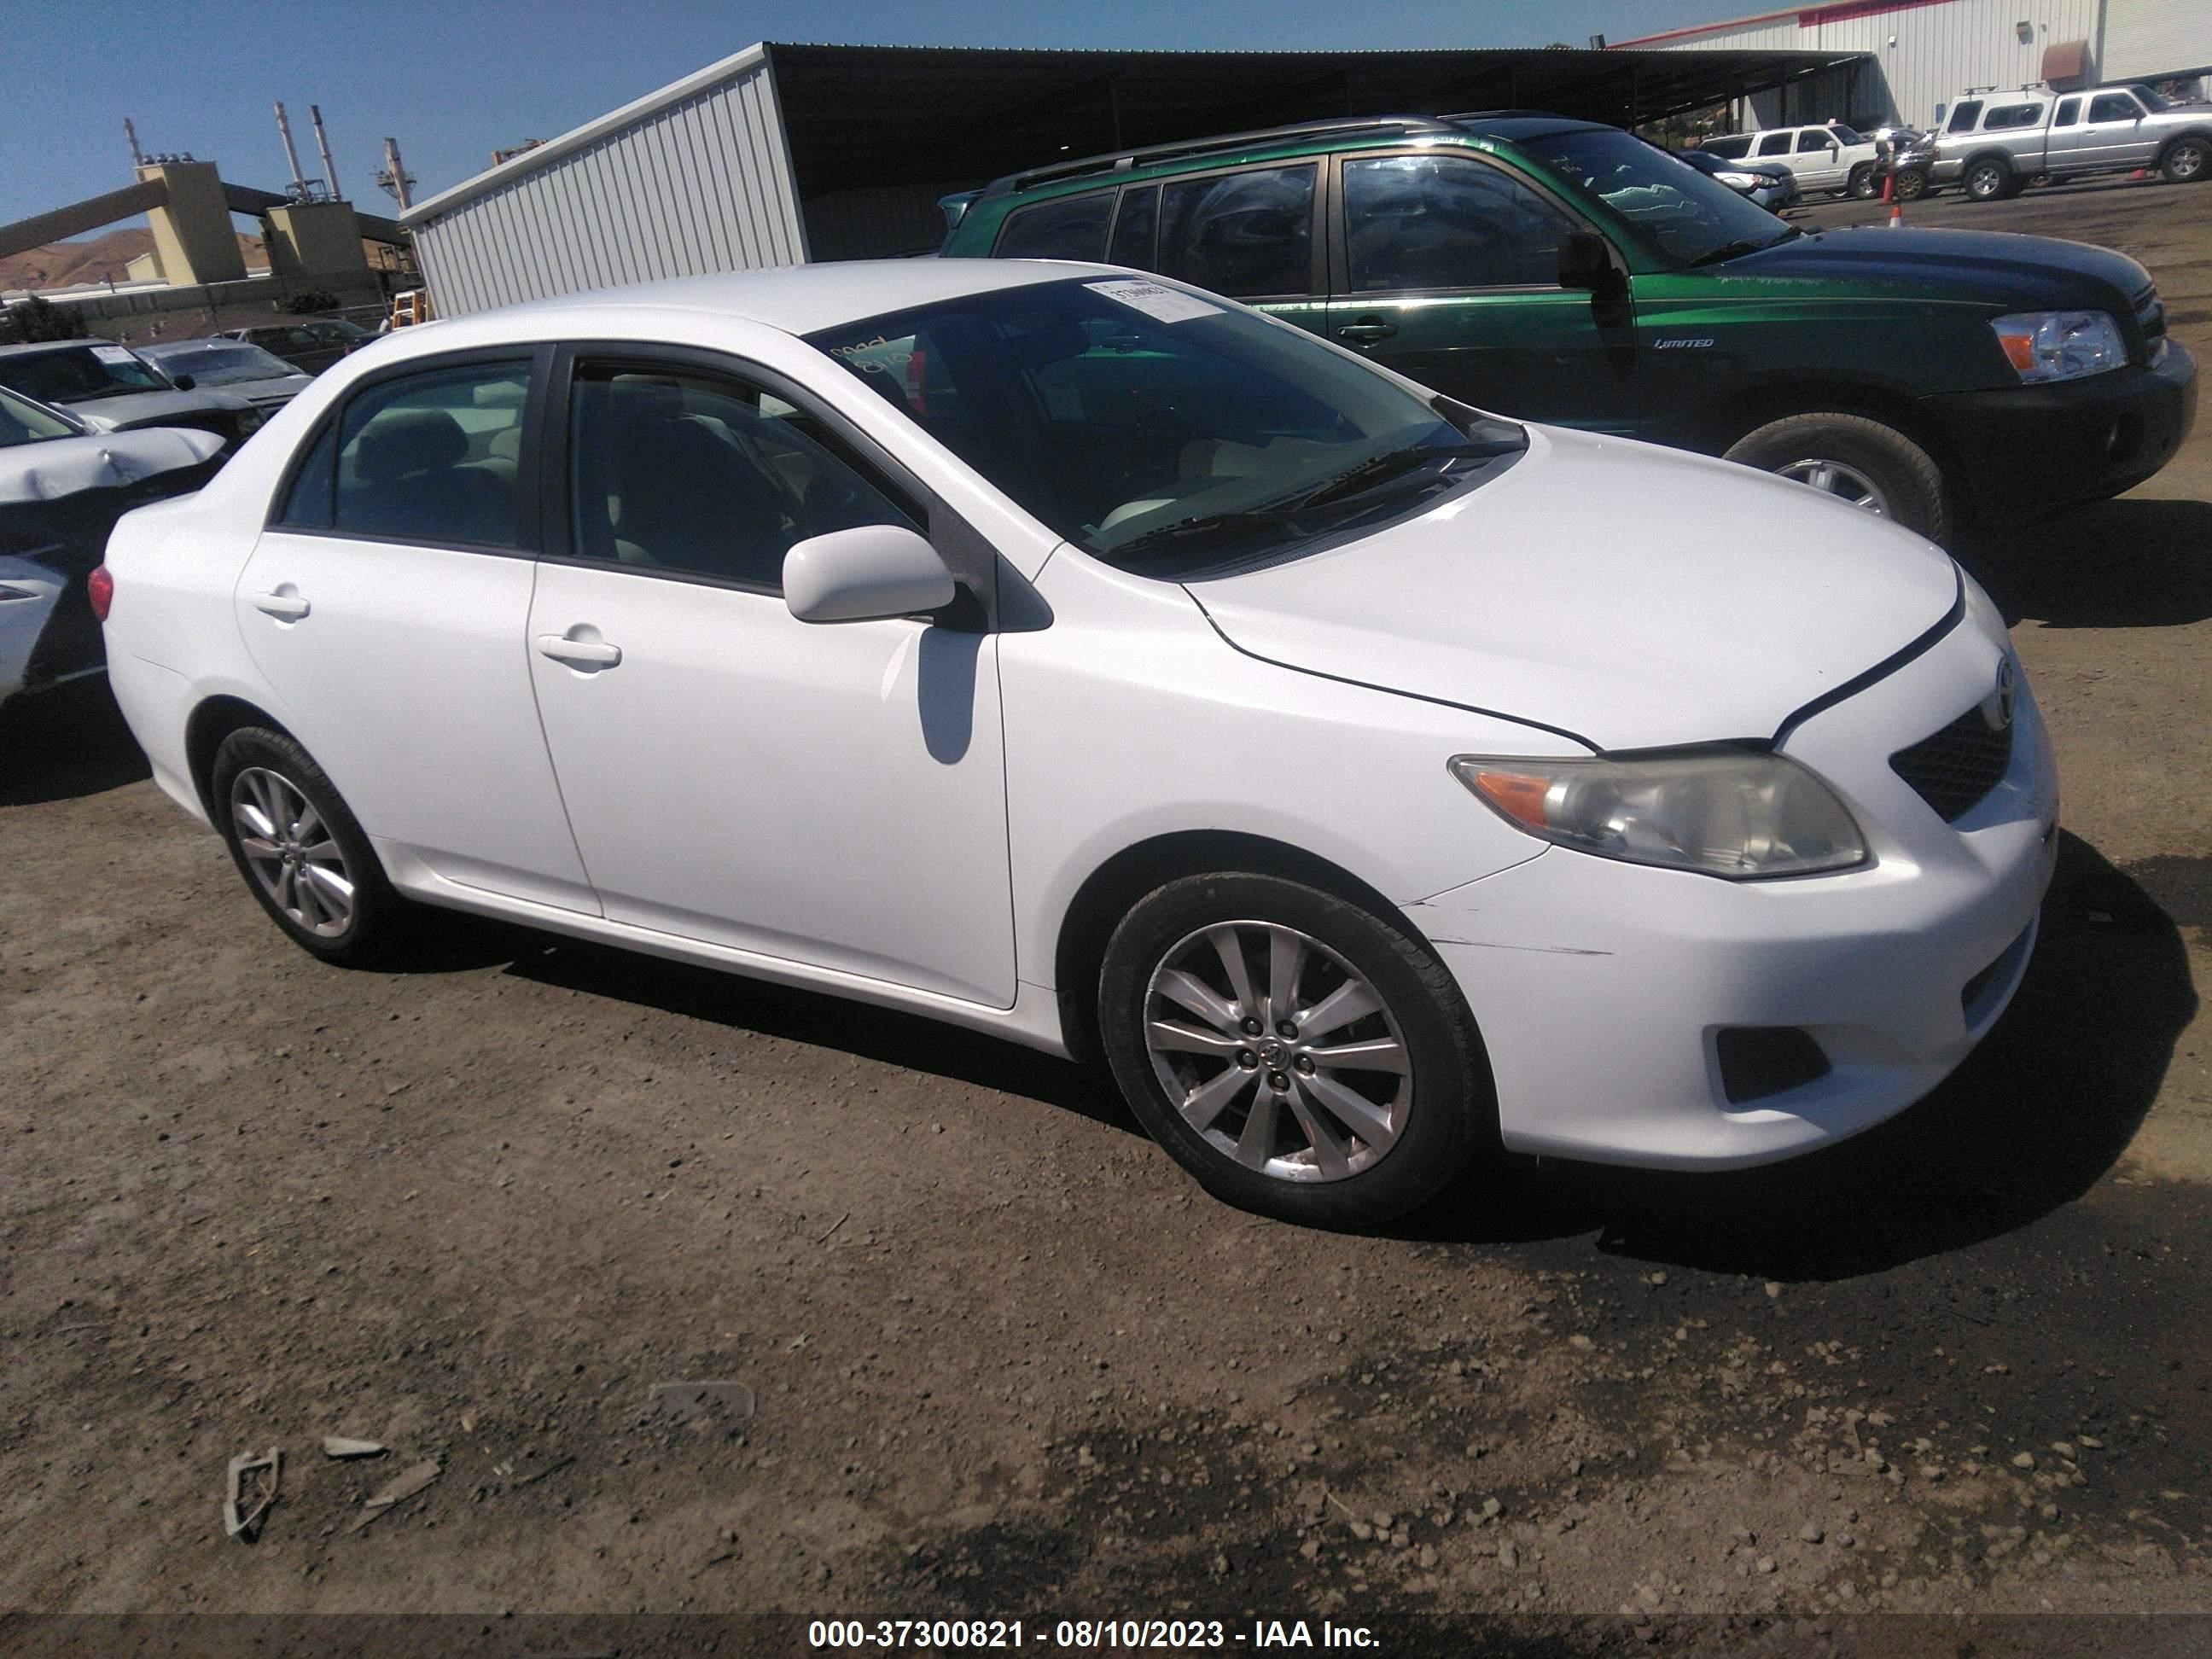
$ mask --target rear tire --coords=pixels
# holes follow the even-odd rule
[[[2184,137],[2169,146],[2160,160],[2160,171],[2167,182],[2177,184],[2203,182],[2212,174],[2212,142],[2199,137]]]
[[[1892,177],[1892,200],[1902,202],[1917,201],[1927,193],[1929,186],[1928,174],[1918,167],[1899,170]]]
[[[1983,159],[1972,163],[1964,174],[1962,186],[1965,194],[1975,202],[1988,202],[2006,199],[2018,193],[2021,185],[2013,169],[2002,161],[1993,159]]]
[[[1105,951],[1098,986],[1099,1035],[1118,1083],[1141,1123],[1211,1194],[1234,1206],[1291,1223],[1340,1229],[1370,1228],[1432,1199],[1497,1137],[1488,1066],[1474,1024],[1449,974],[1425,945],[1361,906],[1294,880],[1251,872],[1219,872],[1172,880],[1138,902],[1115,931]]]
[[[287,936],[307,952],[337,966],[360,967],[380,960],[404,939],[411,909],[391,886],[362,830],[324,771],[292,738],[273,729],[249,726],[230,732],[217,750],[211,770],[211,805],[216,823],[249,890]]]
[[[1942,544],[1952,529],[1948,495],[1940,468],[1926,451],[1896,428],[1863,416],[1838,413],[1808,413],[1785,417],[1757,428],[1725,451],[1725,459],[1795,478]]]

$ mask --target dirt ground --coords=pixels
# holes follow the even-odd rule
[[[1207,1200],[1137,1132],[1102,1076],[912,1019],[512,929],[459,921],[393,972],[338,972],[288,946],[252,904],[216,842],[161,798],[99,690],[19,709],[0,748],[0,1609],[95,1612],[785,1612],[1055,1618],[1159,1615],[1625,1614],[1638,1651],[1691,1650],[1721,1627],[1750,1641],[1847,1612],[2212,1612],[2212,1111],[2199,990],[2211,965],[2212,419],[2175,465],[2133,495],[1966,550],[2007,613],[2058,743],[2068,831],[2039,957],[2001,1029],[1934,1098],[1859,1141],[1778,1170],[1696,1179],[1515,1160],[1385,1237],[1340,1237],[1260,1222]],[[1923,203],[1911,216],[2108,241],[2153,266],[2177,335],[2212,364],[2212,191],[2106,185],[1984,206]],[[283,1492],[257,1543],[227,1540],[218,1514],[229,1458],[283,1446]],[[695,1416],[649,1403],[653,1384],[709,1378],[744,1388]],[[359,1528],[364,1498],[428,1459],[438,1480]],[[384,1442],[382,1459],[325,1461],[325,1434]]]

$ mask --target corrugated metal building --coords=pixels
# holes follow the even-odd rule
[[[1865,53],[1875,70],[1853,77],[1838,71],[1743,98],[1738,120],[1745,127],[1839,118],[1863,126],[1899,120],[1926,127],[1964,88],[2031,85],[2046,77],[2045,52],[2075,45],[2083,47],[2086,74],[2104,80],[2148,78],[2212,68],[2212,0],[1840,0],[1683,28],[1618,43],[1618,50],[1707,51],[1717,47]]]
[[[1055,159],[1312,118],[1534,106],[1626,125],[1853,68],[1851,53],[1797,51],[1597,52],[1543,50],[1342,53],[1110,52],[813,46],[763,44],[750,47],[419,204],[404,216],[434,300],[444,314],[656,278],[831,258],[932,252],[944,234],[937,197]]]

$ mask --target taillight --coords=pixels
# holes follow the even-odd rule
[[[94,568],[87,577],[87,586],[91,607],[97,619],[103,623],[108,618],[114,594],[114,580],[105,564]]]

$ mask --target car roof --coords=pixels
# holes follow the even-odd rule
[[[28,343],[0,346],[0,358],[39,355],[100,345],[114,345],[118,343],[105,338],[82,337],[64,340]]]
[[[647,308],[713,313],[801,335],[969,295],[1082,276],[1127,276],[1130,273],[1106,265],[1058,261],[922,258],[830,263],[678,278],[539,300],[457,320],[479,325],[470,331],[538,338],[549,323],[562,332],[586,334],[609,313]]]

